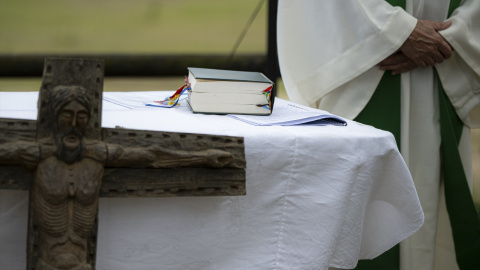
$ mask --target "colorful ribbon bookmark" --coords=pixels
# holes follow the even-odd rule
[[[180,97],[185,91],[191,90],[190,83],[189,84],[188,79],[185,75],[185,80],[186,84],[179,88],[172,96],[168,97],[161,101],[153,101],[153,102],[158,104],[152,105],[154,104],[146,104],[146,106],[153,106],[158,107],[171,108],[181,104],[178,104]]]
[[[271,110],[271,95],[273,87],[274,86],[271,86],[266,89],[262,91],[266,98],[267,104],[259,104],[255,105],[258,107],[262,107],[265,108],[269,110]]]

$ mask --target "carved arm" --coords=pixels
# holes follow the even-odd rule
[[[203,167],[222,167],[232,161],[233,157],[231,153],[222,150],[212,149],[197,151],[192,151],[174,150],[154,145],[146,147],[125,147],[115,144],[107,144],[108,157],[107,158],[106,166],[115,167],[165,168],[190,166]]]
[[[15,142],[11,142],[0,144],[0,164],[11,165],[22,165],[29,169],[34,169],[37,165],[39,161],[40,157],[40,148],[38,143],[34,142],[20,141]]]

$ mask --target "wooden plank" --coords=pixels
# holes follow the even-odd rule
[[[37,128],[35,120],[14,119],[6,118],[0,118],[0,143],[12,142],[17,141],[35,141],[36,137],[36,130]]]
[[[224,169],[198,168],[151,169],[144,169],[106,168],[100,193],[101,197],[169,197],[192,196],[233,196],[246,194],[245,183],[245,171],[241,169],[228,168]]]
[[[36,121],[32,120],[11,119],[7,118],[0,118],[0,144],[5,143],[19,141],[35,141],[36,135]],[[32,172],[19,165],[0,165],[0,189],[29,190],[31,182],[33,178]]]
[[[232,168],[246,168],[244,148],[244,137],[224,136],[188,133],[180,133],[156,131],[134,130],[130,130],[119,128],[115,129],[103,128],[102,133],[104,143],[114,143],[124,146],[147,147],[151,145],[157,145],[168,149],[190,151],[197,151],[209,149],[214,149],[223,150],[229,152],[233,155],[233,161],[225,167]]]
[[[31,171],[29,171],[23,167],[18,165],[0,165],[0,189],[21,190],[29,190],[33,179],[33,175]]]

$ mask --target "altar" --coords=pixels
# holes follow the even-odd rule
[[[229,197],[115,198],[100,198],[97,257],[96,266],[100,270],[121,269],[129,270],[158,269],[325,269],[332,267],[352,269],[359,259],[374,258],[414,233],[423,224],[423,213],[409,172],[396,146],[394,137],[390,133],[351,121],[345,126],[326,125],[268,126],[254,126],[223,115],[192,114],[185,101],[179,106],[170,109],[142,106],[131,106],[118,101],[162,100],[172,92],[104,92],[102,127],[212,134],[244,137],[246,160],[246,195]],[[25,269],[28,208],[28,191],[0,190],[0,269]],[[9,118],[36,119],[38,92],[0,92],[0,117]]]

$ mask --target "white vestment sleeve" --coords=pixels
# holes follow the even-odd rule
[[[414,29],[417,20],[402,9],[397,7],[393,7],[384,0],[341,0],[321,1],[309,0],[295,1],[281,0],[278,9],[278,41],[279,59],[282,77],[290,99],[301,104],[316,107],[320,99],[364,73],[376,78],[376,82],[369,79],[360,84],[365,87],[355,89],[362,98],[368,101],[381,77],[382,72],[375,65],[396,51],[403,43]]]
[[[472,128],[480,128],[480,28],[480,1],[476,0],[466,0],[460,7],[456,9],[450,18],[452,25],[447,29],[440,32],[455,50],[451,58],[436,66],[445,91],[452,103],[458,115],[466,125]]]

